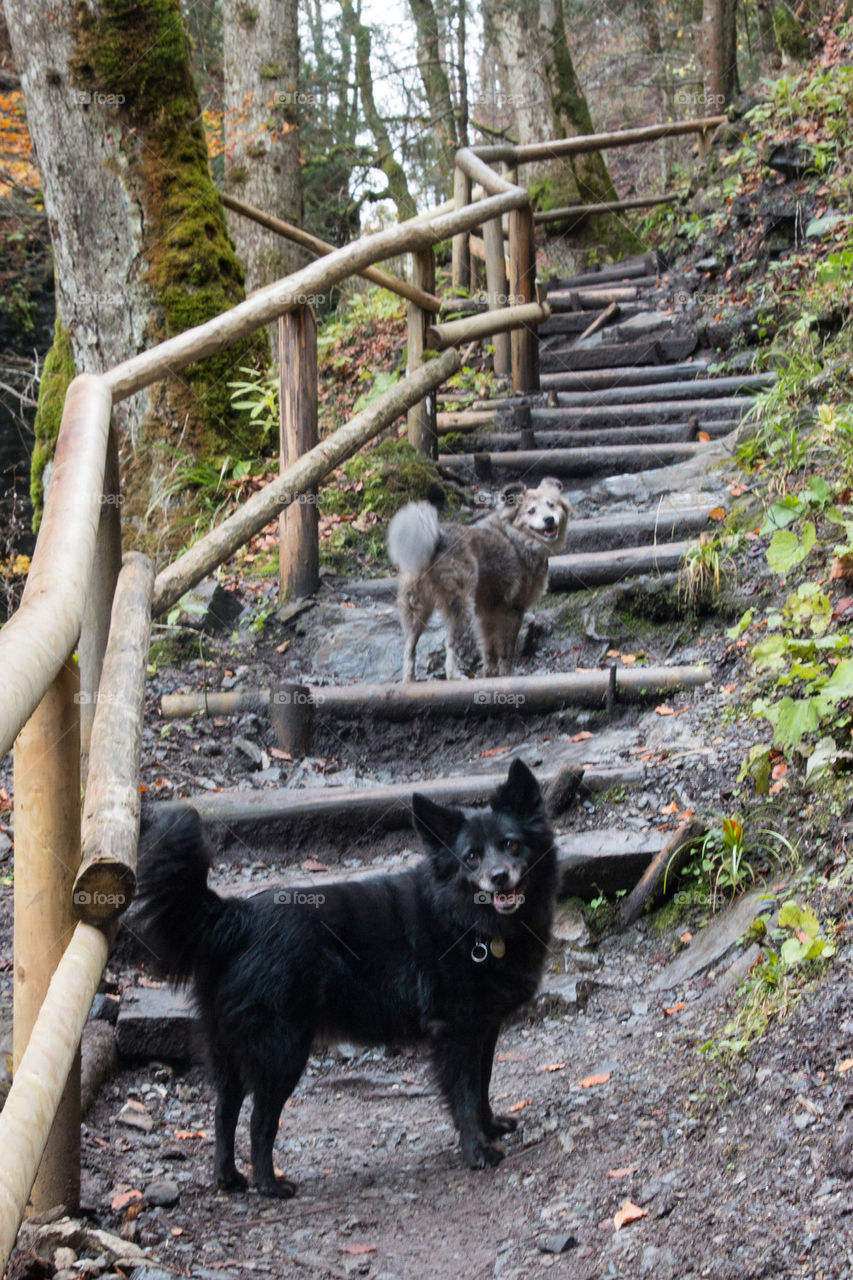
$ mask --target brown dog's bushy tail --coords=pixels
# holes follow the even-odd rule
[[[165,822],[151,843],[140,863],[137,919],[143,941],[153,955],[156,967],[160,973],[178,983],[189,981],[209,952],[214,938],[221,933],[220,925],[234,905],[223,901],[207,884],[210,858],[198,812],[188,807]]]
[[[421,572],[429,566],[441,536],[437,510],[430,502],[421,501],[409,503],[398,511],[392,519],[388,528],[387,543],[389,558],[403,574],[413,574]]]

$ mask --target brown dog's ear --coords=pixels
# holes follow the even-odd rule
[[[550,488],[555,490],[559,493],[562,493],[564,487],[562,483],[557,477],[547,476],[542,478],[539,484],[539,488]]]

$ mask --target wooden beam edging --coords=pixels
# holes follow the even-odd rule
[[[343,426],[304,455],[284,473],[246,500],[235,513],[201,539],[157,575],[154,588],[153,615],[159,617],[187,591],[259,531],[286,507],[314,487],[332,471],[410,407],[439,386],[462,366],[459,353],[452,348],[435,359],[427,361],[410,377],[402,380]]]
[[[221,199],[224,206],[275,233],[307,249],[319,257],[324,257],[336,252],[336,247],[285,221],[265,213],[226,194],[222,194]],[[441,301],[436,295],[428,293],[414,285],[391,274],[372,267],[367,267],[356,274],[405,299],[416,302],[422,309],[435,313],[440,310]],[[436,214],[424,215],[425,221]]]
[[[434,681],[306,687],[305,699],[318,713],[341,717],[361,715],[368,711],[375,719],[408,720],[421,710],[434,707],[454,714],[490,714],[511,709],[520,714],[539,714],[566,706],[604,706],[612,679],[610,668],[525,677],[520,676],[470,680]],[[277,696],[276,690],[256,689],[222,693],[172,694],[161,697],[161,713],[165,719],[181,718],[200,712],[209,715],[235,714],[268,706]],[[700,687],[712,680],[710,667],[677,666],[616,669],[617,696],[634,699],[679,689]]]
[[[486,161],[506,161],[511,159],[516,165],[571,154],[576,154],[624,146],[635,145],[665,137],[704,132],[726,122],[726,114],[686,121],[679,121],[607,133],[578,135],[570,138],[555,139],[539,143],[531,143],[513,146],[478,146],[471,149],[477,158]]]
[[[6,754],[76,644],[79,637],[95,549],[103,489],[104,469],[111,408],[110,392],[105,378],[83,373],[74,378],[67,391],[41,528],[20,606],[0,632],[0,670],[3,674],[3,699],[0,708],[0,759]]]
[[[454,345],[523,327],[545,323],[551,317],[551,309],[547,303],[530,303],[480,312],[469,317],[430,326],[427,332],[427,345],[433,350],[443,350]]]
[[[89,924],[100,925],[120,915],[130,904],[136,888],[136,854],[140,814],[139,765],[154,574],[149,558],[133,551],[125,555],[112,606],[109,636],[100,685],[97,692],[82,824],[82,861],[74,883],[73,901],[77,915]]]
[[[436,245],[489,219],[529,202],[528,192],[514,187],[454,213],[440,215],[428,221],[411,220],[364,238],[308,265],[299,271],[256,292],[250,298],[199,326],[187,330],[113,367],[103,377],[112,392],[114,401],[121,400],[162,378],[227,347],[234,342],[305,302],[313,295],[327,291],[330,286],[374,263],[403,253]]]
[[[52,1126],[109,953],[111,943],[103,931],[81,922],[76,928],[50,982],[49,988],[14,1077],[0,1116],[0,1150],[4,1155],[0,1167],[0,1275],[4,1270],[25,1213],[27,1203]]]
[[[545,210],[535,210],[534,215],[534,223],[539,224],[634,209],[647,208],[669,203],[674,203],[682,197],[678,194],[673,192],[654,197],[632,197],[621,200],[600,202],[593,204],[581,204]]]

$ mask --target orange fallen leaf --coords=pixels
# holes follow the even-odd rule
[[[306,871],[311,872],[326,872],[330,871],[330,867],[312,858],[307,858],[301,864],[301,868]]]
[[[570,737],[570,741],[574,743],[591,739],[595,735],[590,731],[583,730]]]
[[[183,1140],[201,1138],[206,1138],[208,1133],[204,1130],[201,1129],[196,1131],[186,1130],[175,1130],[174,1135],[177,1140]]]
[[[682,1001],[670,1007],[664,1009],[665,1016],[672,1016],[686,1007],[686,1002]]]
[[[507,1051],[497,1055],[497,1061],[502,1062],[518,1062],[526,1060],[527,1055],[516,1051]]]
[[[356,1244],[341,1246],[341,1251],[348,1254],[358,1256],[377,1252],[378,1246],[374,1244],[360,1243]]]
[[[292,754],[280,748],[272,747],[269,750],[269,754],[271,758],[292,762],[293,758]]]
[[[630,1222],[641,1219],[649,1215],[647,1211],[627,1200],[614,1216],[613,1221],[617,1231]]]
[[[694,815],[694,809],[690,807],[679,812],[677,816],[680,822],[686,821]]]
[[[831,580],[836,580],[853,578],[853,555],[842,555],[834,558],[831,564],[829,576]]]
[[[123,1209],[128,1205],[142,1200],[142,1192],[138,1189],[131,1189],[123,1193],[116,1195],[112,1200],[110,1204],[111,1209],[116,1210]]]
[[[287,651],[293,641],[290,639],[286,639],[288,640],[283,641],[280,645],[276,646],[276,653],[282,654]]]
[[[837,1073],[841,1074],[845,1073],[853,1068],[853,1058],[848,1058],[843,1060],[837,1065],[836,1070]]]
[[[566,1062],[561,1062],[557,1063],[548,1064],[541,1069],[546,1072],[555,1072],[564,1070],[566,1066]]]
[[[746,487],[737,483],[735,483],[729,486],[729,491],[733,496],[738,497],[743,495],[747,491]]]
[[[610,649],[606,651],[606,657],[617,658],[621,657],[621,652],[617,649]]]
[[[498,756],[504,754],[509,750],[509,746],[503,746],[485,750],[479,753],[480,758],[488,758]]]
[[[590,1088],[608,1082],[611,1077],[611,1072],[597,1074],[591,1075],[578,1081],[579,1088]]]
[[[842,597],[837,603],[833,611],[832,618],[836,619],[842,616],[853,604],[853,597]]]
[[[772,784],[769,789],[769,794],[776,795],[780,793],[786,786],[786,779],[783,777]]]
[[[710,442],[710,436],[708,432],[703,430],[697,432],[697,440],[701,442]]]
[[[615,1179],[620,1179],[629,1176],[638,1171],[639,1166],[630,1166],[626,1167],[609,1170],[606,1176]]]
[[[735,691],[737,687],[733,682],[722,687],[722,691],[727,694],[731,694]]]
[[[686,931],[680,935],[680,941],[686,945],[687,944],[692,941],[693,937],[692,932]]]
[[[709,518],[717,522],[724,520],[727,514],[725,508],[719,506],[712,509],[709,513]]]
[[[531,1105],[531,1100],[523,1100],[516,1103],[509,1107],[509,1113],[512,1114],[522,1110]]]
[[[786,762],[780,761],[773,766],[771,773],[773,780],[777,780],[788,772],[788,766]]]
[[[662,716],[669,716],[674,714],[674,709],[666,704],[659,704],[655,709],[655,713]]]
[[[181,1227],[172,1227],[170,1230],[171,1235],[174,1237],[178,1237],[182,1235],[184,1229]]]
[[[662,807],[660,811],[663,815],[670,814],[674,814],[678,812],[678,804],[673,800],[669,805]]]

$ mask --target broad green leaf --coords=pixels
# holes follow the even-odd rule
[[[841,222],[846,221],[845,216],[839,213],[831,212],[826,214],[821,217],[812,219],[808,224],[806,228],[805,234],[807,238],[821,237],[831,230]]]
[[[832,490],[830,484],[821,476],[817,475],[813,475],[809,478],[808,485],[808,489],[815,500],[822,504],[826,504],[830,501],[832,494]]]
[[[837,757],[838,749],[833,737],[825,736],[819,740],[814,750],[807,760],[805,770],[805,781],[807,785],[820,779],[831,769]]]
[[[799,929],[802,917],[802,909],[796,901],[790,900],[782,905],[780,909],[778,921],[780,928]]]
[[[815,731],[819,726],[820,720],[816,698],[793,699],[785,696],[774,706],[768,707],[765,714],[774,727],[774,745],[789,750],[795,748],[806,734]]]
[[[770,534],[776,530],[787,527],[803,513],[803,505],[800,499],[793,495],[788,495],[771,505],[766,514],[758,532],[763,536]]]
[[[781,950],[781,956],[784,964],[794,966],[800,964],[805,958],[808,947],[795,937],[787,939],[782,945]]]
[[[753,609],[748,609],[741,617],[737,624],[726,630],[727,637],[732,640],[736,640],[746,631],[753,621],[754,613]]]
[[[742,782],[748,777],[752,777],[757,795],[767,795],[769,791],[771,767],[770,760],[770,747],[763,744],[755,744],[750,750],[749,755],[743,763],[738,778],[738,782]]]
[[[776,573],[783,577],[792,568],[803,561],[815,543],[815,528],[812,522],[808,521],[803,524],[801,540],[792,530],[782,529],[775,531],[766,553],[769,566]]]
[[[782,670],[786,664],[788,656],[788,643],[785,636],[780,633],[774,633],[767,636],[754,646],[751,652],[751,659],[761,670]]]

